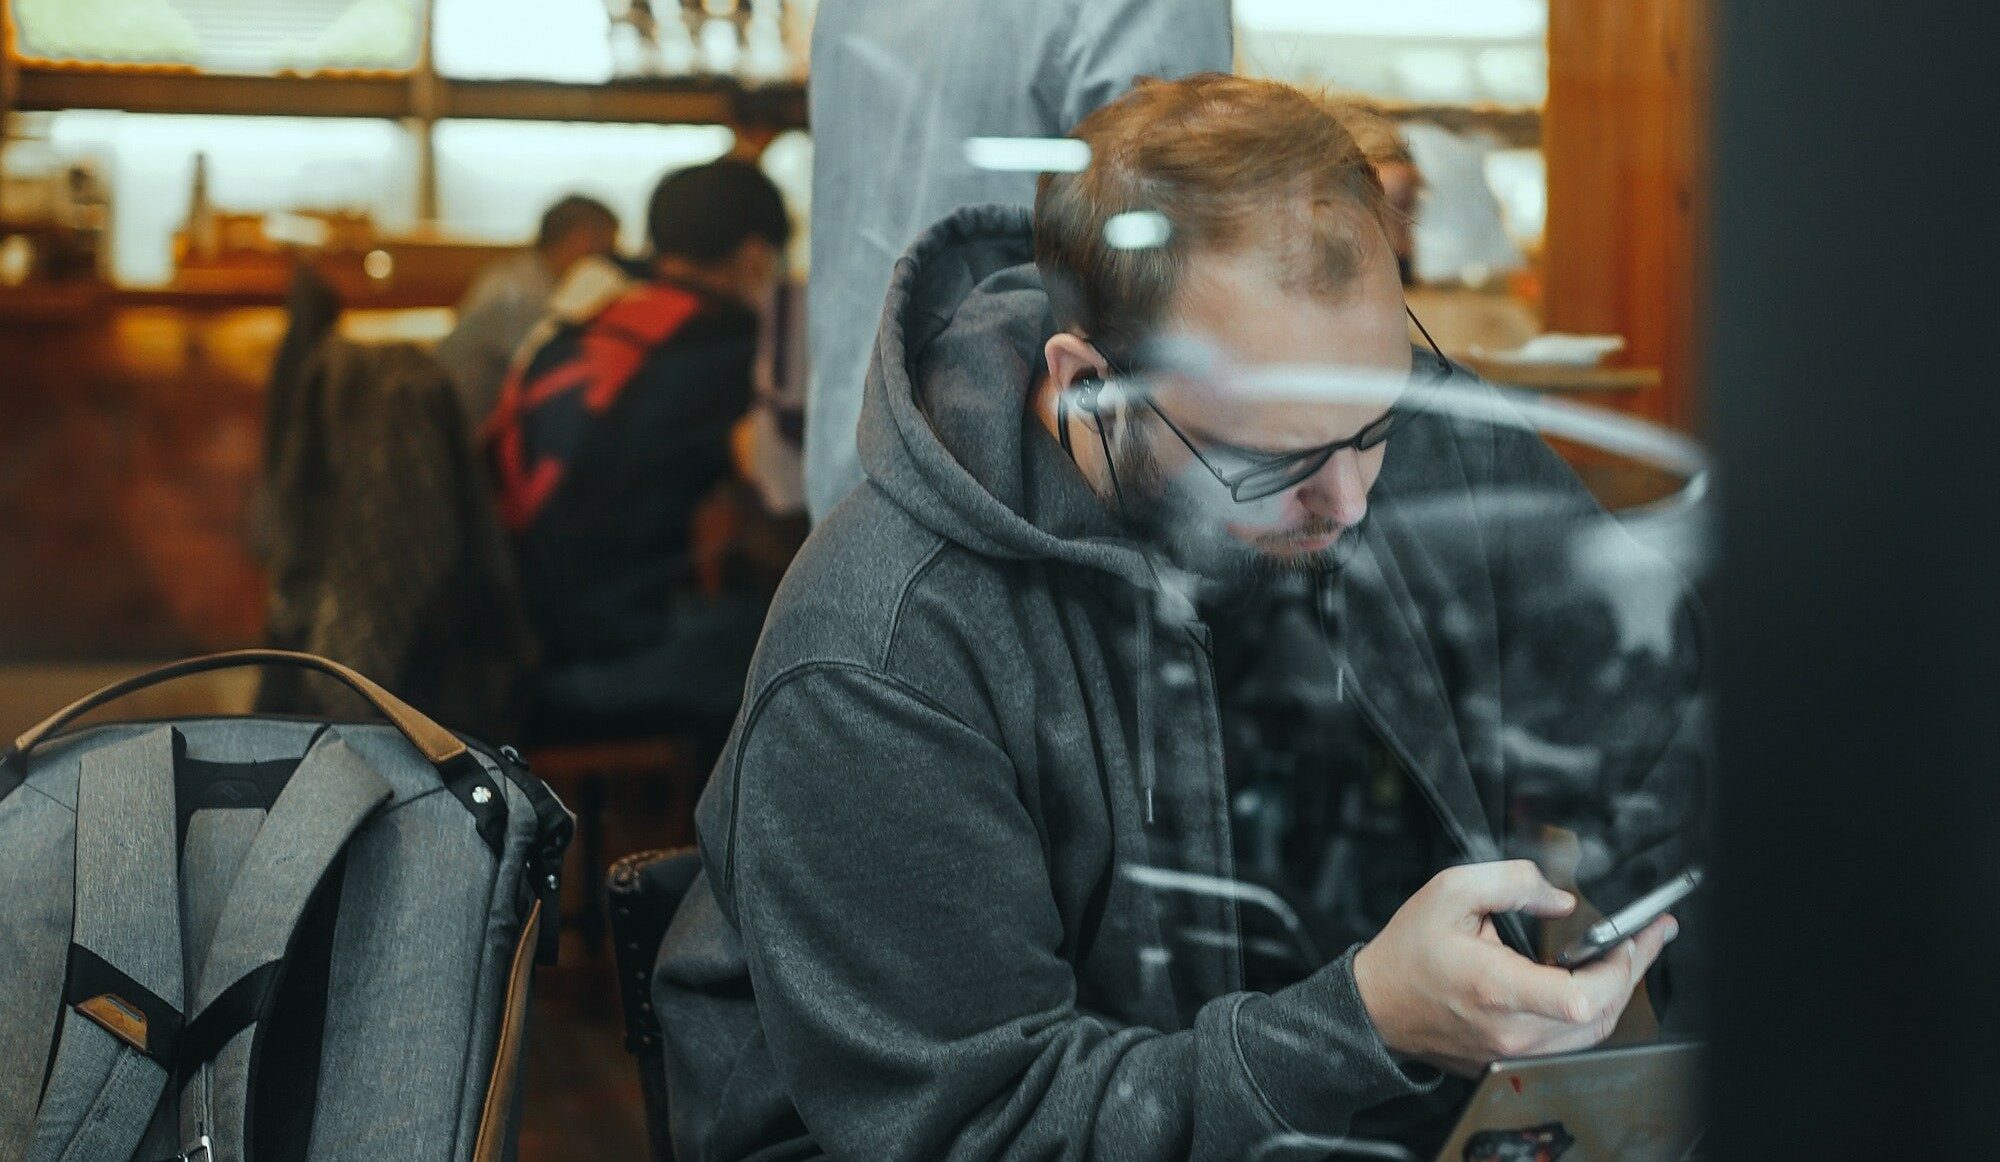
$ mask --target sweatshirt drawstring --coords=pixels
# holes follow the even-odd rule
[[[1135,587],[1135,607],[1138,633],[1136,651],[1138,677],[1135,692],[1137,725],[1137,743],[1140,783],[1145,805],[1145,823],[1150,826],[1154,820],[1154,801],[1157,775],[1151,689],[1154,679],[1153,668],[1154,622],[1156,613],[1151,604],[1151,593],[1143,587]]]

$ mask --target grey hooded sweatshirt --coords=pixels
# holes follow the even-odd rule
[[[1357,1111],[1427,1089],[1435,1076],[1391,1059],[1356,993],[1350,950],[1288,989],[1244,992],[1236,908],[1224,894],[1155,891],[1135,868],[1231,877],[1230,826],[1208,632],[1191,608],[1155,586],[1153,567],[1026,407],[1052,323],[1032,259],[1027,211],[990,205],[957,212],[928,231],[897,265],[868,383],[860,446],[870,480],[816,529],[776,597],[736,728],[697,812],[703,872],[671,926],[656,969],[653,993],[666,1040],[673,1137],[681,1158],[1236,1158],[1285,1133],[1340,1134]],[[1554,574],[1548,530],[1610,524],[1533,432],[1424,417],[1398,430],[1341,587],[1347,683],[1468,860],[1495,858],[1515,790],[1576,803],[1608,860],[1599,901],[1613,907],[1679,869],[1702,768],[1692,696],[1696,669],[1677,583],[1636,655],[1601,604]]]

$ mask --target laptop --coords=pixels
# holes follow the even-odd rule
[[[1701,1156],[1704,1123],[1700,1089],[1701,1043],[1684,1041],[1646,1043],[1493,1063],[1487,1067],[1459,1121],[1437,1157],[1437,1162],[1684,1162]]]

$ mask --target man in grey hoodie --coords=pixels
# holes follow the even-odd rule
[[[1535,963],[1532,927],[1575,906],[1527,861],[1499,859],[1526,796],[1587,837],[1583,889],[1608,910],[1683,869],[1704,772],[1690,603],[1669,577],[1652,609],[1621,618],[1575,573],[1619,533],[1556,457],[1473,379],[1410,344],[1376,178],[1336,116],[1319,101],[1271,82],[1210,75],[1142,85],[1077,127],[1093,156],[1086,171],[1045,177],[1033,217],[1005,206],[961,210],[936,226],[898,263],[869,381],[860,450],[870,479],[814,532],[774,604],[735,732],[698,809],[703,869],[663,943],[653,988],[666,1040],[675,1147],[682,1158],[1238,1158],[1287,1135],[1341,1135],[1361,1113],[1436,1092],[1446,1075],[1492,1059],[1584,1047],[1604,1039],[1677,927],[1665,918],[1597,964],[1572,973]],[[1245,987],[1245,919],[1258,900],[1237,883],[1210,632],[1178,579],[1261,571],[1303,576],[1332,591],[1340,694],[1426,805],[1450,857],[1372,938],[1267,989]],[[1301,363],[1399,389],[1394,403],[1269,397],[1237,386]],[[1161,333],[1200,341],[1204,360],[1158,360]],[[1626,542],[1622,578],[1648,561]]]

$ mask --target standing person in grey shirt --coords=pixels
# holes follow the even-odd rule
[[[439,344],[434,354],[456,384],[470,427],[476,432],[491,412],[517,349],[542,317],[557,286],[579,260],[616,252],[619,223],[613,210],[593,198],[571,194],[550,205],[541,218],[533,247],[491,264],[479,273],[458,308],[458,320],[452,332]]]
[[[965,140],[976,137],[1061,137],[1086,115],[1125,92],[1137,76],[1173,77],[1232,68],[1232,36],[1229,0],[1023,0],[968,6],[953,0],[823,0],[815,18],[809,100],[814,137],[813,216],[808,311],[811,368],[806,411],[806,488],[810,513],[817,522],[863,478],[856,451],[856,428],[872,345],[895,260],[926,226],[958,207],[986,203],[1032,204],[1036,173],[981,170],[966,159]]]

